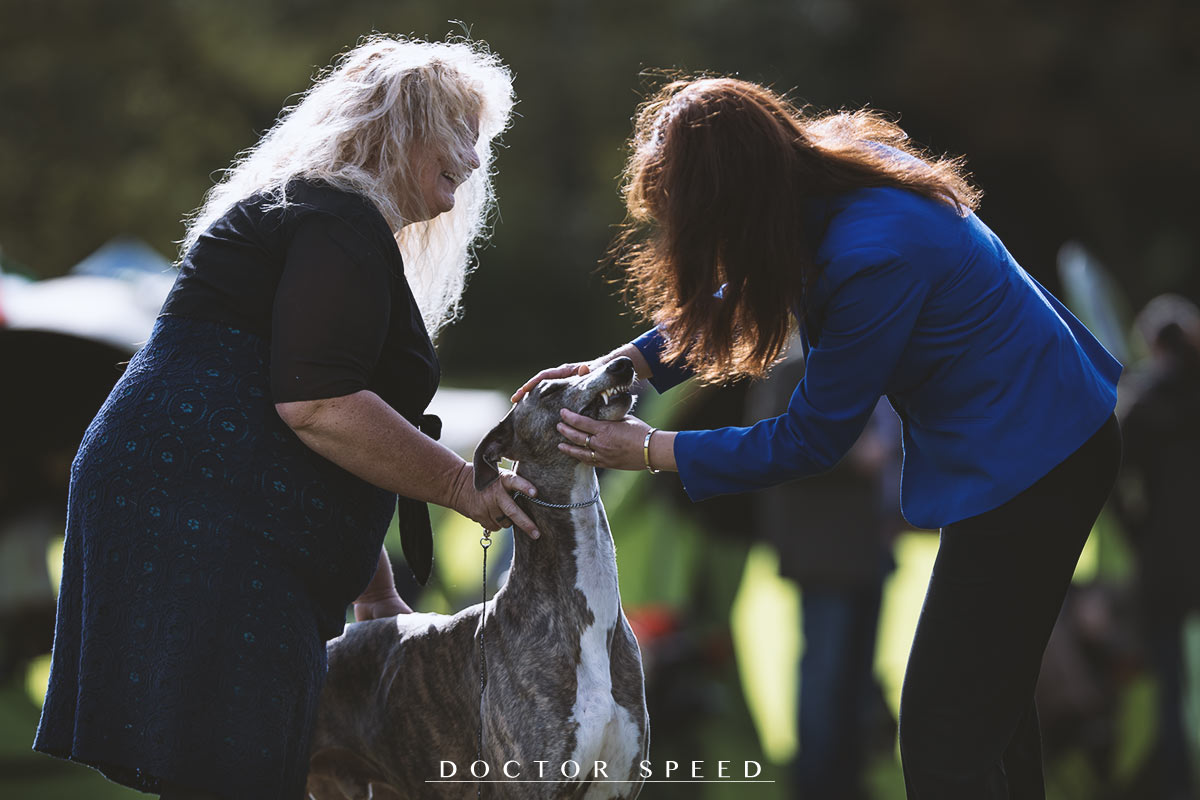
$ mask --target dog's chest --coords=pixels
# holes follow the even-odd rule
[[[623,625],[612,540],[606,528],[600,527],[598,514],[577,512],[575,518],[578,545],[576,549],[576,587],[585,597],[594,620],[581,631],[580,659],[577,669],[576,695],[570,720],[576,725],[576,746],[572,759],[587,773],[600,761],[610,778],[621,779],[631,776],[640,752],[640,730],[630,711],[616,702],[613,694],[611,648],[618,625]],[[621,784],[600,784],[593,789],[611,785],[613,797],[622,791]],[[595,797],[611,796],[602,792]]]

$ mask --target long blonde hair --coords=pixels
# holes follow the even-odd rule
[[[405,273],[431,336],[457,318],[467,276],[474,265],[473,244],[487,233],[488,216],[495,199],[491,171],[493,140],[507,127],[514,101],[511,72],[483,43],[459,39],[437,42],[374,34],[337,58],[295,105],[284,109],[271,129],[252,147],[239,156],[189,219],[180,252],[184,255],[214,221],[239,201],[257,193],[270,193],[279,205],[287,205],[286,184],[296,178],[316,179],[371,199],[390,226],[404,258]],[[420,146],[451,157],[463,141],[474,144],[481,166],[456,190],[454,209],[426,221],[405,220],[400,209],[417,207],[421,199],[413,184],[412,151]],[[478,120],[478,142],[471,141],[473,120]]]

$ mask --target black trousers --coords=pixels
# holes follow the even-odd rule
[[[1040,736],[1034,697],[1042,656],[1088,534],[1113,485],[1120,464],[1121,444],[1118,424],[1113,416],[1077,451],[1031,487],[998,508],[943,528],[938,552],[908,662],[901,699],[899,738],[907,792],[909,800],[1042,800],[1044,793]]]

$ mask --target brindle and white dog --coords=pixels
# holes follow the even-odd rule
[[[476,605],[451,616],[417,613],[353,624],[328,646],[329,668],[314,733],[308,791],[317,800],[476,797],[479,785],[441,780],[473,781],[481,713],[483,722],[483,759],[489,767],[483,797],[532,799],[637,797],[644,781],[639,765],[647,757],[649,736],[640,650],[621,607],[613,542],[601,503],[585,504],[599,492],[595,470],[558,451],[560,408],[607,420],[623,418],[631,407],[632,362],[616,359],[594,374],[544,382],[523,398],[483,440],[474,454],[476,482],[480,489],[496,479],[499,458],[519,460],[518,472],[538,487],[541,501],[581,507],[557,510],[517,498],[542,535],[535,541],[517,531],[512,567],[506,584],[485,607]],[[486,641],[487,685],[480,702],[480,622]]]

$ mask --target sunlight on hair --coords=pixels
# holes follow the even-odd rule
[[[337,58],[295,105],[284,109],[271,129],[252,147],[240,155],[189,220],[179,254],[184,255],[211,224],[236,203],[260,192],[273,195],[276,207],[287,205],[286,185],[295,178],[315,179],[369,197],[391,227],[404,258],[406,276],[431,336],[458,317],[462,293],[474,260],[473,244],[487,233],[488,216],[495,200],[491,172],[494,139],[507,127],[514,101],[511,72],[481,43],[459,38],[433,42],[374,34]],[[470,134],[473,121],[478,121],[479,138],[474,147],[481,166],[456,191],[454,209],[423,222],[405,219],[402,209],[412,209],[420,199],[411,181],[413,147],[419,145],[450,153]]]
[[[639,316],[661,328],[666,341],[661,360],[686,363],[698,383],[721,385],[743,378],[761,378],[784,352],[794,321],[802,323],[806,285],[816,285],[820,268],[816,261],[816,232],[804,229],[811,202],[865,188],[893,186],[951,206],[964,217],[978,205],[980,193],[970,182],[961,159],[934,155],[915,144],[895,122],[872,110],[820,112],[798,106],[768,87],[731,77],[686,78],[668,74],[674,79],[654,92],[636,111],[621,188],[628,214],[609,251],[610,260],[625,271],[625,297]]]

